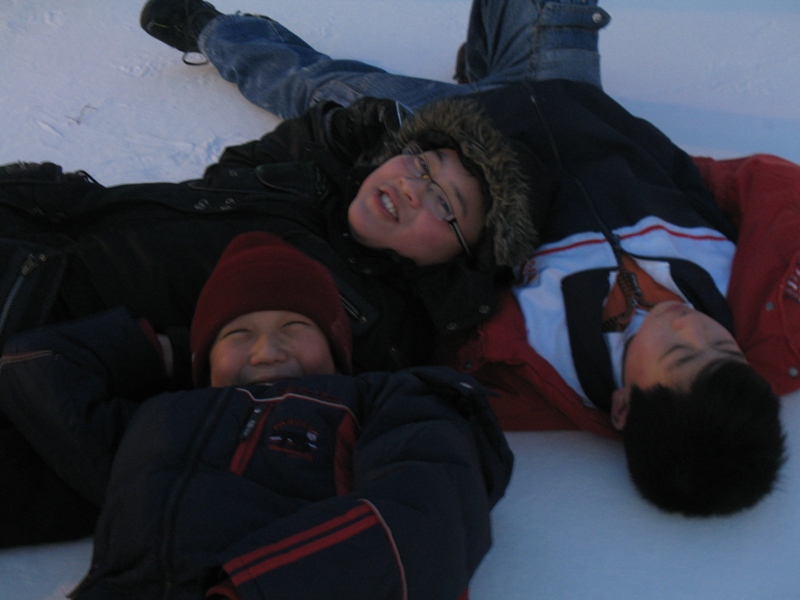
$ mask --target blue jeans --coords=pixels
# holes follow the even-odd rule
[[[317,51],[276,21],[263,17],[244,15],[222,15],[209,22],[198,37],[199,48],[225,79],[237,85],[246,99],[282,118],[299,116],[315,103],[332,100],[346,106],[364,95],[395,99],[412,111],[430,101],[498,87],[521,81],[559,78],[590,82],[600,87],[599,55],[597,51],[598,31],[611,20],[607,13],[596,5],[597,0],[558,0],[551,2],[536,0],[473,0],[465,48],[466,70],[470,83],[456,84],[393,74],[359,61],[334,59]]]

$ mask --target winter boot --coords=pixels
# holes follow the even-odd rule
[[[140,18],[141,27],[150,35],[162,42],[185,53],[199,51],[197,43],[199,34],[209,21],[222,14],[211,4],[202,0],[149,0],[143,7]]]

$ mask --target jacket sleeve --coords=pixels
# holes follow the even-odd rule
[[[361,153],[372,149],[379,143],[386,133],[399,127],[401,111],[395,101],[370,98],[363,98],[346,108],[331,101],[316,105],[307,111],[303,116],[284,121],[274,130],[258,140],[225,149],[217,163],[206,170],[207,178],[221,168],[254,167],[261,164],[302,160],[307,158],[309,147],[317,146],[329,151],[341,164],[352,165]]]
[[[746,195],[741,193],[741,187],[736,185],[737,174],[748,159],[743,158],[726,160],[718,160],[707,157],[692,157],[692,159],[709,187],[719,208],[724,212],[738,230],[741,226],[741,222],[743,203],[747,201]]]
[[[694,159],[712,191],[718,204],[737,226],[739,233],[727,297],[733,313],[736,339],[751,365],[771,383],[776,393],[783,395],[800,388],[800,237],[796,234],[800,229],[800,166],[777,156],[759,154],[741,158],[719,161],[708,158]]]
[[[491,545],[489,513],[508,485],[513,457],[480,389],[473,381],[441,367],[369,379],[375,394],[354,452],[352,492],[314,504],[249,536],[223,553],[221,564],[243,599],[276,597],[372,599],[376,598],[455,599],[466,590],[470,578]]]
[[[165,377],[159,353],[137,322],[122,308],[87,318],[17,334],[6,343],[0,365],[0,407],[45,460],[75,489],[97,505],[102,504],[113,456],[127,422],[138,403],[154,393]]]
[[[773,155],[757,154],[739,158],[720,160],[704,157],[692,157],[695,164],[711,190],[717,204],[739,230],[743,227],[743,223],[770,218],[777,214],[788,215],[797,210],[800,203],[800,165]]]

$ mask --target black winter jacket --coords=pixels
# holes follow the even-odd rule
[[[68,481],[92,499],[106,498],[96,534],[92,568],[74,598],[201,598],[210,585],[229,578],[243,598],[457,598],[491,545],[489,511],[502,495],[510,478],[512,456],[484,396],[472,378],[438,367],[357,376],[315,376],[241,388],[211,388],[158,395],[140,404],[142,396],[158,386],[162,375],[157,352],[123,308],[100,315],[15,336],[9,342],[0,372],[2,407]]]
[[[0,347],[11,333],[84,316],[124,304],[134,316],[147,318],[159,332],[169,334],[176,350],[176,376],[161,389],[191,388],[188,329],[199,292],[227,244],[240,233],[263,229],[278,234],[328,267],[340,290],[354,333],[354,368],[359,371],[390,370],[428,362],[436,334],[463,331],[489,316],[494,300],[493,269],[480,270],[460,261],[449,265],[420,268],[390,252],[370,251],[349,238],[345,211],[370,168],[360,166],[359,154],[366,149],[383,146],[384,135],[399,125],[394,102],[367,100],[347,110],[335,104],[318,105],[302,118],[286,121],[258,141],[227,149],[202,179],[178,183],[151,183],[104,187],[84,173],[64,174],[58,165],[17,163],[0,169]],[[0,547],[74,539],[92,532],[97,509],[76,493],[44,463],[21,433],[0,413],[0,485],[5,491],[0,518]]]
[[[354,366],[356,371],[389,370],[430,362],[434,335],[464,331],[487,318],[494,304],[494,269],[473,269],[463,258],[452,264],[421,268],[392,252],[369,250],[350,239],[346,210],[371,167],[358,167],[360,154],[379,145],[385,133],[398,127],[398,114],[394,102],[368,99],[347,109],[331,103],[317,106],[303,117],[284,122],[260,140],[225,150],[217,164],[210,166],[202,179],[178,183],[135,184],[105,187],[80,174],[64,175],[56,165],[10,165],[0,170],[0,259],[5,266],[0,284],[0,343],[11,333],[45,323],[79,317],[124,304],[135,316],[147,318],[159,332],[189,325],[198,293],[225,246],[238,234],[256,229],[274,232],[327,266],[338,284],[354,332]]]

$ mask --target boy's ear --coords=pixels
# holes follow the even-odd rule
[[[617,388],[612,394],[611,420],[613,425],[616,430],[620,431],[624,429],[626,424],[629,407],[629,390],[626,388]]]

